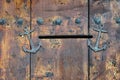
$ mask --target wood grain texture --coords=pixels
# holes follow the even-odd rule
[[[63,35],[72,34],[76,35],[81,34],[88,34],[87,32],[88,28],[87,23],[88,21],[87,16],[88,12],[87,7],[87,0],[31,0],[32,2],[32,25],[30,28],[30,0],[0,0],[0,19],[4,18],[7,22],[3,25],[0,25],[0,80],[29,80],[30,78],[30,58],[29,53],[27,53],[23,52],[22,47],[23,46],[24,46],[29,49],[30,49],[30,45],[28,40],[26,36],[19,37],[19,33],[23,32],[24,27],[28,27],[30,29],[34,29],[36,30],[32,33],[31,38],[32,39],[35,46],[36,47],[37,47],[39,42],[43,43],[40,49],[36,54],[32,54],[31,59],[31,76],[32,80],[87,80],[88,78],[88,66],[90,67],[90,80],[120,80],[120,26],[115,22],[115,18],[120,16],[120,1],[118,0],[90,0],[90,11],[91,9],[90,18],[91,16],[90,23],[90,28],[91,26],[90,32],[94,37],[92,40],[94,46],[97,36],[98,33],[92,30],[92,29],[95,25],[92,19],[94,15],[100,15],[102,18],[102,24],[104,24],[104,28],[108,31],[107,35],[106,33],[101,35],[100,46],[100,47],[106,42],[108,46],[107,50],[96,52],[90,51],[90,65],[88,65],[88,54],[87,40],[83,39],[38,39],[39,34],[40,35]],[[56,18],[61,18],[63,22],[59,25],[54,26],[52,23]],[[44,19],[44,21],[43,25],[38,25],[36,21],[39,17]],[[21,26],[16,23],[17,19],[23,19],[23,23]],[[75,19],[78,18],[79,16],[81,20],[81,24],[75,24]]]
[[[32,55],[32,80],[87,80],[88,76],[88,69],[87,71],[88,63],[88,54],[87,41],[83,39],[41,39],[43,40],[38,39],[38,36],[41,35],[54,35],[60,34],[64,35],[71,34],[87,34],[87,11],[86,2],[82,4],[78,4],[84,0],[75,0],[73,6],[72,4],[72,0],[32,0],[32,29],[36,28],[35,29],[35,30],[32,34],[32,40],[33,40],[35,45],[37,46],[39,41],[40,42],[42,43],[42,47],[41,48],[37,53]],[[53,19],[58,17],[61,17],[63,21],[62,25],[58,26],[52,26],[51,21]],[[81,31],[79,31],[78,25],[74,24],[74,19],[77,17],[79,17],[78,13],[80,13],[80,17],[82,17],[82,22]],[[36,22],[37,18],[41,18],[40,17],[44,19],[45,21],[44,25],[38,26]],[[71,22],[69,23],[67,18],[71,18]],[[73,32],[69,32],[69,30],[73,30]],[[62,3],[61,5],[61,1],[63,1]]]
[[[57,39],[55,40],[50,39],[46,40],[38,40],[42,42],[42,46],[39,52],[36,53],[38,54],[33,54],[32,57],[32,80],[40,79],[45,80],[75,80],[87,80],[88,71],[87,70],[88,65],[87,67],[88,62],[87,58],[87,49],[86,40],[74,39]],[[50,72],[53,73],[53,76],[47,76],[46,72]],[[36,42],[36,47],[38,42],[35,36],[33,40]],[[86,50],[84,50],[85,48]],[[34,36],[34,33],[33,34]]]
[[[29,4],[29,0],[14,0],[10,0],[10,2],[5,2],[8,0],[0,0],[0,19],[3,18],[7,21],[6,22],[4,25],[0,25],[0,80],[29,80],[29,54],[25,54],[22,50],[22,46],[26,44],[27,45],[29,46],[28,42],[26,38],[23,38],[19,36],[19,33],[23,32],[23,28],[27,25],[25,24],[29,24],[29,6],[25,8],[24,7],[24,6]],[[18,18],[22,18],[24,21],[22,26],[18,26],[16,22]]]
[[[87,32],[87,21],[88,23],[87,15],[88,11],[87,13],[87,0],[74,0],[76,1],[70,0],[43,0],[45,1],[41,0],[32,0],[32,26],[34,27],[38,27],[41,35],[49,35],[53,34],[57,35],[72,34],[87,34],[88,30]],[[60,25],[53,26],[53,21],[57,19],[57,18],[61,18],[62,20],[62,24]],[[43,18],[44,22],[43,25],[38,25],[36,22],[36,20],[39,18]],[[81,24],[75,24],[75,19],[80,17],[81,21]]]
[[[120,1],[115,0],[111,1],[99,0],[92,0],[91,3],[91,27],[92,29],[93,25],[92,19],[94,15],[100,15],[102,18],[102,25],[103,23],[105,27],[104,28],[109,32],[106,34],[103,33],[101,36],[100,47],[106,40],[108,44],[108,46],[107,50],[98,52],[95,52],[91,51],[91,57],[90,55],[91,59],[90,72],[90,80],[120,80],[120,35],[119,37],[120,33],[119,34],[120,30],[120,25],[119,25],[116,23],[114,18],[118,16],[120,16],[119,14],[120,8]],[[90,30],[91,34],[94,35],[93,43],[94,45],[97,36],[97,32],[96,32],[92,30]]]

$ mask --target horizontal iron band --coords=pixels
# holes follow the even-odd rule
[[[93,38],[93,36],[91,35],[41,35],[37,38],[42,39],[62,39],[63,37],[63,39],[76,38]]]

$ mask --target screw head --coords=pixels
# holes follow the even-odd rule
[[[18,19],[17,22],[17,24],[21,26],[22,24],[23,26],[23,19]]]
[[[81,19],[80,18],[76,18],[75,21],[76,24],[80,24],[81,23]]]
[[[115,20],[117,24],[120,24],[120,17],[118,18],[115,19]]]
[[[101,25],[101,18],[99,17],[94,17],[94,20],[95,24],[99,25],[100,23]]]
[[[0,25],[4,25],[6,22],[6,20],[4,19],[0,19]]]
[[[36,21],[38,25],[42,25],[44,22],[45,21],[41,18],[38,18],[40,19],[36,19],[38,20]]]
[[[59,17],[58,19],[57,19],[54,21],[53,22],[54,25],[61,25],[62,21]]]

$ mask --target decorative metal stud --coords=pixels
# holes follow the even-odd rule
[[[81,19],[80,18],[76,18],[75,21],[76,24],[80,24],[81,23]]]
[[[23,19],[19,19],[16,21],[17,25],[22,26],[23,24]]]
[[[1,20],[0,18],[0,25],[4,25],[6,22],[6,20],[2,18]]]
[[[36,21],[38,25],[42,25],[44,22],[45,21],[41,18],[38,18],[40,19],[36,19],[38,20]]]
[[[33,43],[33,42],[30,37],[30,33],[31,33],[35,30],[30,30],[30,32],[26,26],[24,30],[25,32],[20,34],[20,36],[27,35],[27,37],[30,43],[31,49],[31,50],[26,49],[23,45],[23,51],[25,52],[32,53],[36,54],[35,53],[40,49],[41,45],[40,41],[38,47],[35,47]]]
[[[97,17],[94,17],[93,19],[95,23],[95,24],[100,25],[101,23],[101,18]]]
[[[57,19],[54,21],[53,20],[53,25],[61,25],[62,21],[63,20],[59,18]]]
[[[116,23],[119,24],[120,24],[120,17],[119,17],[115,19]]]

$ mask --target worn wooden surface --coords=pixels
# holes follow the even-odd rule
[[[32,33],[32,38],[36,44],[36,47],[39,41],[41,41],[42,45],[42,47],[38,53],[37,51],[37,54],[32,55],[32,80],[87,80],[88,76],[88,72],[87,68],[88,66],[87,49],[88,51],[87,44],[87,40],[83,39],[54,39],[56,40],[51,39],[45,40],[46,39],[40,40],[38,40],[38,35],[54,35],[63,34],[61,35],[68,34],[77,34],[75,35],[82,34],[87,34],[87,3],[86,1],[78,0],[73,1],[71,0],[32,0],[32,29],[36,28],[36,31]],[[59,18],[59,17],[62,18],[63,22],[61,25],[53,26],[51,24],[54,19]],[[38,18],[42,18],[46,21],[45,22],[44,24],[39,26],[36,22],[36,21]],[[83,22],[79,25],[75,24],[75,19],[79,17],[81,17],[82,21]],[[47,72],[53,73],[53,75],[51,76],[47,76]]]
[[[118,0],[107,1],[107,0],[106,1],[102,0],[91,0],[91,28],[93,27],[93,23],[92,20],[94,15],[100,15],[102,18],[102,24],[104,24],[104,29],[108,31],[108,33],[107,34],[103,33],[101,37],[100,46],[106,41],[108,42],[108,46],[107,50],[99,52],[95,52],[91,51],[91,57],[90,74],[90,80],[120,80],[120,32],[119,34],[120,29],[120,25],[119,25],[115,22],[115,18],[116,16],[120,16],[119,14],[120,12],[120,1]],[[94,44],[96,37],[97,39],[97,32],[96,32],[91,29],[90,32],[93,36],[94,34],[94,38],[92,40]]]
[[[42,42],[42,46],[40,49],[36,54],[32,54],[31,57],[31,80],[88,80],[88,65],[90,70],[90,80],[120,80],[120,26],[115,21],[115,17],[118,17],[120,14],[120,1],[118,0],[113,0],[109,1],[105,0],[90,0],[90,18],[91,16],[90,25],[90,32],[94,37],[95,38],[91,39],[94,46],[97,36],[98,33],[91,29],[95,26],[93,21],[92,20],[94,15],[98,15],[102,17],[102,24],[104,24],[104,28],[109,32],[101,35],[100,46],[101,46],[107,41],[108,46],[107,50],[96,52],[90,50],[90,64],[89,66],[88,64],[88,53],[87,40],[83,39],[54,39],[56,40],[50,39],[38,39],[39,34],[40,35],[54,35],[63,34],[61,35],[68,34],[88,34],[88,28],[87,24],[88,20],[87,15],[88,14],[87,9],[87,0],[31,0],[32,2],[32,13],[31,17],[32,21],[32,25],[30,28],[30,0],[0,0],[0,19],[5,18],[6,20],[6,24],[4,25],[0,25],[0,80],[30,80],[30,57],[29,53],[27,53],[23,52],[22,47],[23,46],[24,46],[29,49],[30,45],[28,40],[26,36],[19,36],[19,33],[24,32],[22,28],[27,27],[30,29],[34,29],[36,30],[32,33],[31,38],[36,46],[38,46],[38,42]],[[60,25],[53,26],[52,23],[56,18],[61,18],[64,22]],[[45,20],[44,21],[43,25],[39,25],[35,22],[38,18],[42,18]],[[19,18],[23,18],[23,25],[19,26],[16,22]],[[77,18],[80,17],[81,19],[81,24],[75,24],[75,19]]]
[[[32,21],[33,25],[32,23],[33,28],[36,27],[40,28],[39,29],[39,35],[48,35],[46,34],[55,35],[61,34],[62,35],[67,34],[65,35],[70,34],[87,34],[87,12],[88,14],[87,9],[87,0],[81,1],[83,0],[74,0],[76,1],[70,0],[43,0],[45,1],[41,0],[34,0],[34,1],[32,0]],[[61,18],[62,19],[62,23],[61,25],[53,26],[52,22],[58,18]],[[44,25],[40,25],[40,27],[36,22],[36,20],[39,18],[43,18],[44,20]],[[81,24],[75,24],[75,20],[76,18],[80,18],[81,20]]]
[[[6,19],[6,24],[4,25],[0,25],[0,80],[29,80],[29,54],[24,53],[22,50],[22,46],[25,44],[29,46],[28,42],[26,38],[23,38],[19,36],[19,33],[23,31],[23,27],[27,25],[25,24],[29,24],[29,0],[23,1],[25,0],[10,0],[10,2],[5,2],[9,0],[0,0],[0,19],[2,18]],[[17,26],[16,21],[17,17],[20,18],[24,19],[24,21],[23,26]],[[25,6],[26,8],[26,9],[24,8]]]

